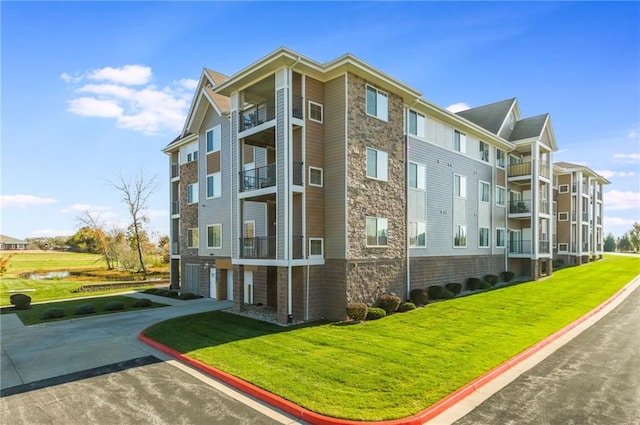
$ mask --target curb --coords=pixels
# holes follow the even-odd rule
[[[531,357],[575,328],[599,313],[625,293],[630,294],[632,286],[640,286],[640,276],[637,276],[600,305],[568,325],[465,385],[429,407],[409,417],[384,421],[358,421],[334,418],[313,412],[306,409],[241,379],[187,356],[144,335],[146,329],[139,334],[138,339],[148,345],[197,369],[255,398],[313,425],[418,425],[423,424],[441,414],[492,381]]]

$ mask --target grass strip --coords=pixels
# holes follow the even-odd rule
[[[343,419],[376,421],[407,417],[428,407],[457,389],[531,346],[595,308],[640,273],[639,257],[606,256],[605,260],[557,271],[550,278],[443,302],[405,313],[392,315],[381,320],[351,325],[342,323],[312,324],[284,328],[222,312],[213,312],[179,318],[160,323],[147,330],[147,336],[203,362],[245,380],[315,412]]]

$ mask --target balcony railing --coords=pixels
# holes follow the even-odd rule
[[[550,253],[550,242],[548,241],[540,241],[539,244],[539,253],[543,254],[547,254]]]
[[[544,200],[540,202],[540,211],[538,211],[542,214],[549,214],[549,202]]]
[[[276,237],[274,236],[264,237],[240,238],[240,257],[246,259],[276,259]],[[303,236],[294,236],[292,239],[292,249],[293,259],[302,259]]]
[[[525,214],[531,212],[531,200],[517,200],[509,202],[509,214]]]
[[[274,186],[276,185],[276,163],[250,170],[246,170],[239,173],[240,181],[240,192],[246,192]]]
[[[240,113],[240,131],[244,131],[275,119],[275,98],[268,99],[269,100],[246,109]]]
[[[176,255],[180,254],[179,243],[177,242],[173,242],[171,245],[171,253],[172,255]]]
[[[180,213],[180,206],[179,201],[172,201],[172,206],[171,211],[172,215],[175,215]]]
[[[301,162],[294,162],[293,167],[293,184],[296,185],[302,185],[303,183],[303,174],[304,170],[303,163]]]
[[[531,175],[531,162],[524,162],[517,164],[510,164],[508,167],[508,177],[524,176]]]
[[[303,119],[304,107],[303,97],[294,95],[292,97],[292,116],[295,118]]]
[[[589,250],[589,243],[587,242],[583,242],[582,245],[582,252],[588,252]]]
[[[179,177],[179,164],[175,163],[171,164],[171,177],[172,179],[178,177]]]
[[[582,221],[588,221],[589,219],[589,213],[587,212],[582,212]]]
[[[519,241],[509,241],[508,244],[509,254],[532,254],[532,246],[531,241],[525,240]]]
[[[540,176],[547,178],[548,180],[550,176],[550,167],[546,164],[540,163],[540,164],[539,170]]]

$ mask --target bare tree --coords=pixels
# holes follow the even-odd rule
[[[76,217],[76,220],[82,225],[87,227],[93,231],[98,241],[100,252],[107,266],[108,271],[116,268],[116,263],[112,255],[111,256],[112,251],[110,248],[110,241],[106,233],[106,225],[99,212],[92,212],[87,210],[80,216]]]
[[[146,278],[147,272],[144,262],[141,235],[144,225],[149,221],[145,214],[147,207],[147,202],[149,198],[158,188],[157,175],[149,177],[142,169],[139,174],[131,180],[126,179],[119,171],[115,181],[110,181],[111,186],[120,192],[122,196],[122,202],[126,204],[132,221],[131,225],[133,230],[134,238],[141,270]]]

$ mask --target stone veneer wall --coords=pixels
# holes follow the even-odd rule
[[[198,203],[187,204],[187,185],[198,182],[198,161],[193,161],[180,166],[180,183],[179,187],[180,219],[179,240],[181,259],[181,289],[185,288],[186,270],[186,264],[203,264],[198,257],[198,248],[188,248],[187,233],[187,229],[192,228],[198,228]],[[207,274],[206,278],[208,282],[208,270],[204,270],[200,267],[199,280],[199,289],[203,291],[203,275]],[[199,294],[204,296],[204,292]],[[207,295],[209,290],[207,287]]]
[[[505,266],[504,255],[488,255],[484,256],[450,256],[428,257],[414,257],[410,259],[410,267],[411,289],[422,288],[426,288],[432,285],[443,285],[447,283],[454,282],[465,284],[467,279],[471,277],[483,278],[485,275],[492,274],[499,275],[501,272],[506,270]]]

